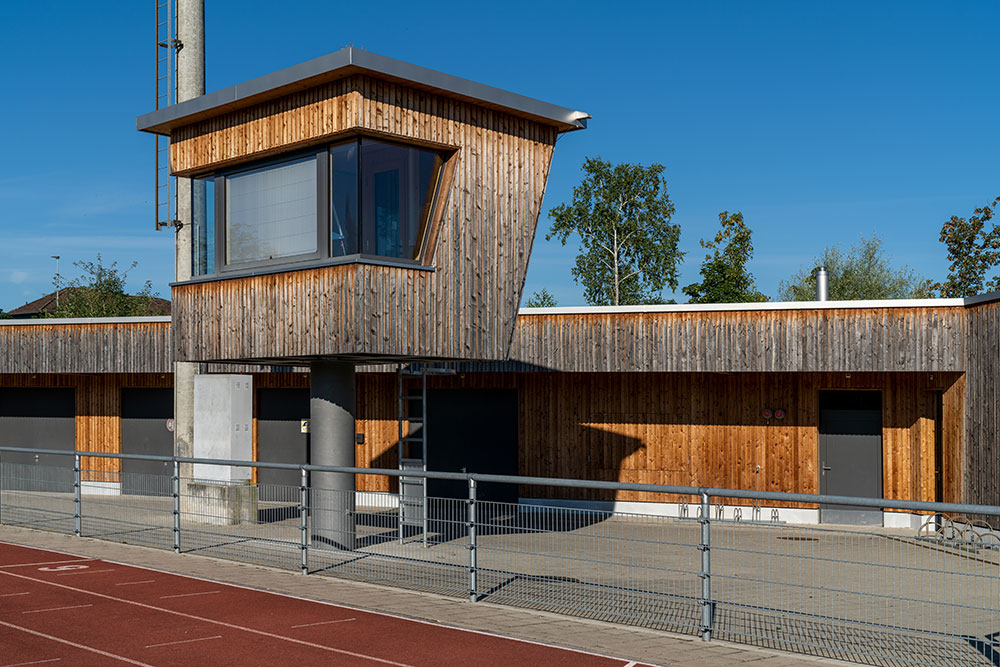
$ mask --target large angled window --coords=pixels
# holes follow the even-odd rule
[[[272,161],[195,180],[195,186],[203,195],[193,210],[192,261],[195,275],[296,265],[325,260],[373,257],[413,263],[422,259],[445,157],[440,151],[366,138],[356,138],[289,159]]]

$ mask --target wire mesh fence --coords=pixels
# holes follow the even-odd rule
[[[300,484],[286,485],[200,479],[191,475],[193,459],[164,459],[163,474],[110,472],[81,466],[81,462],[124,456],[63,452],[66,466],[4,462],[0,447],[0,523],[206,555],[321,575],[368,581],[443,594],[835,658],[868,665],[1000,665],[1000,531],[1000,508],[837,498],[837,504],[900,509],[925,517],[921,529],[786,524],[774,513],[741,521],[740,512],[723,512],[711,503],[724,497],[776,503],[830,503],[829,497],[449,473],[413,473],[460,482],[461,497],[431,497],[401,520],[403,507],[397,494],[334,490],[324,481],[329,474],[402,474],[396,471],[284,466],[299,469]],[[491,483],[650,491],[677,509],[673,516],[584,509],[536,500],[529,504],[480,499],[478,486]]]

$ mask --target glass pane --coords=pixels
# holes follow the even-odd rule
[[[228,177],[226,190],[227,206],[227,224],[226,235],[228,264],[266,260],[316,252],[317,248],[316,158],[310,157],[296,162],[270,166]]]
[[[331,227],[332,256],[336,257],[358,253],[359,212],[358,207],[358,140],[330,148],[331,156],[332,186],[331,201],[332,216]]]
[[[431,206],[441,164],[441,157],[434,151],[363,139],[361,156],[363,205],[364,245],[362,252],[387,257],[414,259],[419,252]]]
[[[215,273],[215,203],[214,176],[202,179],[192,180],[192,275],[199,276]]]

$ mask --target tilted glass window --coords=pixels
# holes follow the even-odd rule
[[[362,253],[386,257],[416,259],[420,251],[429,219],[443,161],[439,152],[364,138],[361,142],[360,164],[361,168],[360,186],[362,205]]]
[[[338,257],[357,254],[360,215],[358,200],[358,163],[359,143],[355,140],[348,143],[338,145],[330,148],[331,162],[331,257]]]
[[[271,165],[228,176],[226,180],[226,264],[257,262],[313,253],[317,252],[317,194],[315,157],[311,156],[294,162]]]

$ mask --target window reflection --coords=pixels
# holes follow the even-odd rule
[[[362,195],[363,253],[387,257],[415,259],[420,249],[426,227],[442,161],[437,152],[364,138],[361,142],[361,189]]]
[[[358,253],[359,212],[358,207],[358,141],[351,142],[330,148],[331,160],[331,211],[332,215],[331,228],[331,256],[336,257]]]

